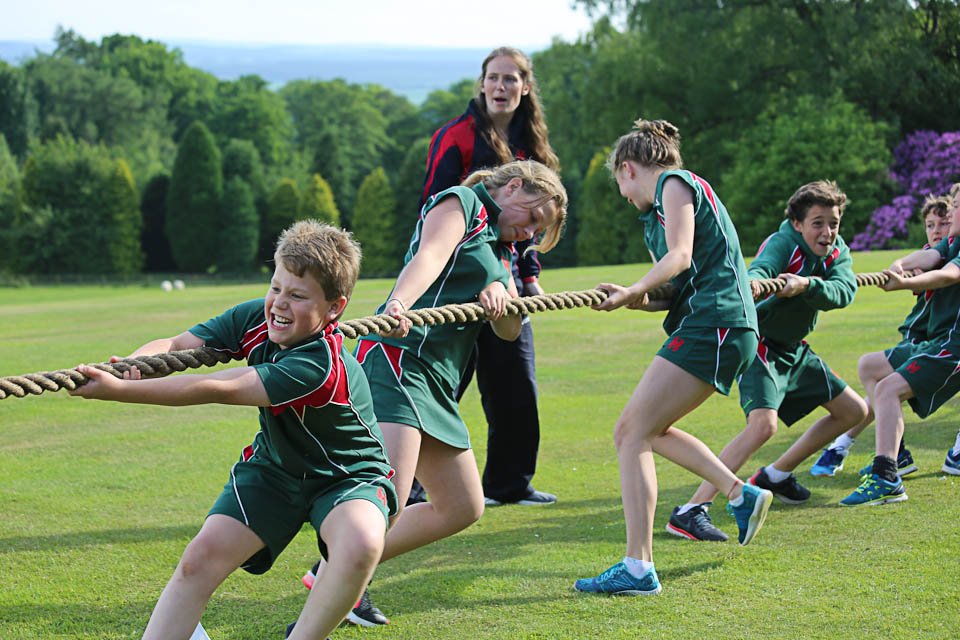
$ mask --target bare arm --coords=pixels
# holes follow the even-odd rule
[[[173,337],[157,339],[145,344],[133,352],[129,357],[134,357],[146,355],[154,355],[160,353],[164,353],[198,348],[204,345],[204,341],[200,338],[187,331]]]
[[[383,312],[401,320],[400,327],[389,335],[393,337],[403,337],[408,333],[412,323],[408,319],[399,317],[401,313],[411,308],[437,278],[466,232],[466,222],[460,200],[454,196],[448,196],[427,213],[422,230],[422,238],[417,252],[401,271]]]
[[[206,374],[188,374],[155,379],[140,379],[139,370],[133,369],[121,380],[110,374],[88,366],[82,365],[77,369],[91,380],[69,394],[91,399],[170,406],[183,406],[214,403],[232,405],[269,406],[270,402],[260,377],[253,367],[238,367]]]
[[[884,274],[888,275],[888,280],[882,287],[885,291],[906,290],[917,292],[938,289],[960,283],[960,268],[954,262],[949,262],[941,268],[924,272],[914,277],[906,278],[892,269],[885,270]]]
[[[491,315],[491,310],[484,301],[484,295],[490,288],[494,296],[498,295],[497,289],[504,289],[499,281],[495,281],[486,287],[479,297],[480,302],[491,316],[491,328],[498,337],[506,341],[515,341],[520,335],[522,327],[522,315],[501,315],[495,318]],[[510,298],[517,298],[518,294],[514,280],[510,277],[503,303],[504,312],[506,300]],[[491,303],[495,313],[498,302]]]
[[[908,272],[919,270],[924,272],[936,269],[942,264],[943,259],[939,252],[934,249],[921,249],[894,261],[888,270],[896,272],[901,275]]]
[[[679,179],[667,179],[663,191],[663,203],[665,222],[665,230],[668,252],[641,279],[629,287],[623,287],[602,282],[597,288],[608,291],[608,298],[594,309],[611,311],[625,305],[635,305],[634,308],[649,308],[649,305],[641,305],[642,299],[647,292],[670,281],[674,277],[689,268],[692,260],[694,233],[694,208],[693,195],[689,188]]]

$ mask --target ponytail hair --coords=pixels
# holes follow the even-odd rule
[[[667,120],[645,120],[641,118],[634,122],[634,130],[620,137],[607,159],[606,166],[611,173],[615,173],[624,161],[631,160],[643,166],[655,166],[667,169],[678,169],[684,167],[680,152],[680,136],[678,128]]]
[[[568,197],[565,189],[556,172],[543,164],[533,160],[516,160],[491,169],[481,169],[470,174],[461,184],[468,187],[481,183],[488,188],[499,188],[504,186],[514,178],[522,179],[524,191],[532,195],[540,195],[541,199],[536,202],[534,206],[540,206],[550,201],[554,202],[557,214],[554,223],[543,231],[539,243],[529,247],[526,251],[535,250],[545,253],[557,245],[564,229],[567,213]]]
[[[497,155],[500,164],[504,164],[514,159],[507,140],[495,128],[488,112],[485,97],[483,93],[483,84],[489,62],[498,57],[508,57],[517,65],[522,80],[529,88],[528,94],[521,96],[520,104],[514,116],[522,118],[525,132],[529,138],[532,159],[539,161],[554,171],[560,171],[559,159],[549,143],[549,135],[539,97],[539,90],[530,58],[520,50],[512,47],[498,47],[489,53],[482,63],[481,73],[476,83],[476,94],[473,99],[476,110],[480,114],[481,134]]]

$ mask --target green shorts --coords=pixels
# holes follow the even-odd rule
[[[743,371],[756,350],[757,336],[753,330],[744,328],[716,329],[694,328],[686,329],[680,328],[671,335],[656,354],[711,385],[723,395],[729,395],[734,381]]]
[[[776,410],[780,419],[788,426],[840,395],[847,386],[805,342],[788,347],[768,342],[761,338],[756,354],[750,366],[739,381],[741,407],[747,416],[753,409],[764,408]]]
[[[408,351],[379,342],[361,341],[362,349],[358,347],[359,359],[369,382],[375,411],[379,423],[398,423],[416,428],[444,443],[459,449],[471,449],[468,430],[460,415],[454,389],[443,383],[427,364]]]
[[[310,522],[316,531],[319,551],[326,557],[327,546],[320,536],[320,525],[333,508],[346,501],[360,499],[369,501],[383,513],[385,520],[397,512],[398,500],[393,484],[387,476],[375,473],[363,472],[340,478],[307,478],[292,475],[270,460],[246,451],[232,468],[228,482],[207,515],[220,514],[231,517],[247,525],[265,543],[265,547],[245,562],[241,568],[253,574],[265,573],[283,550],[299,532],[305,522]]]
[[[905,341],[884,352],[888,361],[897,373],[901,375],[909,385],[914,395],[908,402],[915,414],[921,418],[925,418],[931,415],[960,390],[960,356],[956,355],[960,350],[956,345],[938,339],[914,344]]]

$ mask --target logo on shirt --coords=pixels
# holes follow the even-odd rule
[[[907,371],[912,374],[916,374],[920,369],[920,365],[916,362],[912,362],[905,367]]]
[[[680,338],[673,338],[667,346],[667,348],[676,353],[684,344],[684,340]]]

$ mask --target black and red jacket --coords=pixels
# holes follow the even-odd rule
[[[498,156],[482,134],[482,121],[473,98],[462,115],[448,122],[434,133],[429,148],[424,185],[421,195],[418,212],[429,196],[461,183],[471,172],[483,168],[492,168],[501,164]],[[541,269],[536,251],[524,252],[533,240],[514,243],[513,275],[517,282],[518,290],[522,292],[522,283],[536,279]],[[516,159],[527,159],[531,157],[529,146],[530,135],[527,120],[518,113],[511,121],[508,130],[508,147]]]

